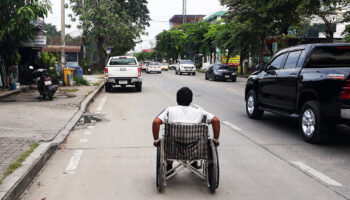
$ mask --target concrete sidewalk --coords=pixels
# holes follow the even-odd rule
[[[31,145],[37,142],[49,142],[53,140],[59,132],[65,128],[66,126],[80,109],[81,104],[84,100],[90,94],[98,89],[97,83],[99,83],[98,78],[93,76],[85,79],[90,80],[91,86],[60,87],[54,96],[53,102],[46,99],[39,98],[39,94],[37,90],[29,89],[0,99],[0,180],[4,178],[4,174],[8,168],[20,155],[29,150]]]

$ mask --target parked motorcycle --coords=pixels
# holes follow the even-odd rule
[[[52,100],[54,95],[57,90],[57,87],[53,85],[51,76],[47,73],[49,71],[45,69],[38,69],[32,74],[34,74],[34,78],[37,85],[37,88],[41,96],[44,98],[47,96],[49,100]],[[34,69],[32,66],[28,67],[32,70]]]

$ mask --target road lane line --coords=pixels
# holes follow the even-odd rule
[[[225,121],[223,121],[223,125],[224,124],[230,128],[236,131],[242,131],[242,129],[236,126],[229,122]]]
[[[89,131],[84,131],[84,133],[82,134],[86,135],[90,135],[92,133]]]
[[[88,141],[88,139],[84,138],[82,139],[80,139],[79,143],[81,144],[89,142]]]
[[[317,178],[323,182],[329,185],[336,186],[340,187],[342,184],[329,177],[322,173],[308,166],[302,162],[298,161],[293,161],[292,163],[297,167],[303,171],[304,172]]]
[[[95,127],[93,126],[88,126],[87,128],[91,129]]]
[[[83,153],[83,150],[75,150],[74,149],[73,154],[66,168],[66,172],[70,174],[73,174],[75,169],[76,169],[79,163],[81,157]]]
[[[101,113],[103,107],[107,100],[107,96],[104,96],[100,102],[96,110],[96,113]]]

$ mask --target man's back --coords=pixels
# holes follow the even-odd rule
[[[163,123],[188,123],[193,124],[204,123],[208,123],[213,119],[214,115],[199,108],[197,108],[190,106],[173,106],[167,108],[159,114],[158,118],[162,120]]]

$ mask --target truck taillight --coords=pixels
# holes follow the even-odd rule
[[[347,80],[342,89],[339,96],[342,100],[343,99],[349,100],[350,98],[350,75],[349,75]]]
[[[161,66],[158,66],[158,68],[161,68]]]
[[[106,66],[105,71],[105,77],[108,78],[108,68]]]
[[[141,74],[141,67],[139,67],[138,70],[138,75],[140,78]]]

